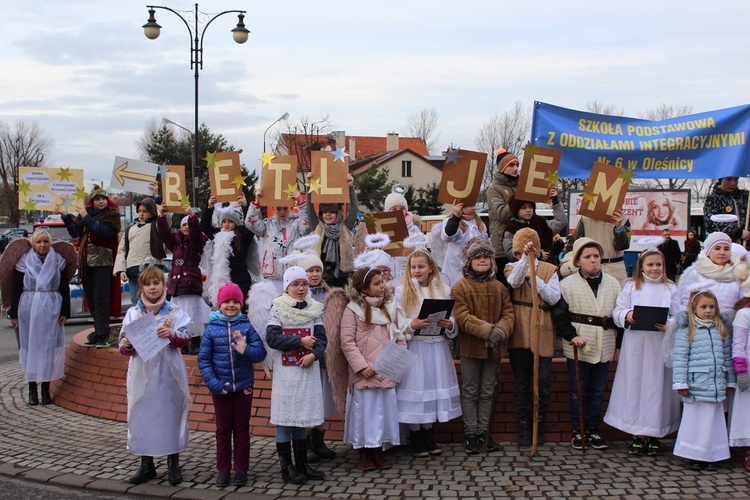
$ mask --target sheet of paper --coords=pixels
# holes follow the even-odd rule
[[[425,319],[430,322],[430,326],[426,328],[418,330],[418,335],[427,336],[437,336],[442,334],[442,327],[437,325],[437,321],[441,319],[446,319],[448,316],[448,311],[440,311],[428,315]]]
[[[401,382],[403,377],[411,367],[416,357],[417,356],[404,347],[397,345],[394,341],[390,341],[383,348],[373,366],[373,368],[377,374],[388,378],[396,382]]]
[[[126,336],[136,350],[139,356],[145,361],[149,360],[170,343],[170,338],[159,338],[157,334],[157,329],[159,325],[155,318],[153,313],[149,312],[126,326]]]

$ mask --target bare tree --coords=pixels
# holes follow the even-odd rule
[[[684,116],[692,113],[692,106],[682,104],[672,105],[663,103],[656,108],[646,110],[642,117],[649,120],[657,121]],[[654,179],[656,186],[662,189],[681,189],[688,186],[688,179]]]
[[[670,105],[663,103],[656,108],[646,110],[642,117],[649,120],[665,120],[671,118],[679,117],[688,115],[692,113],[692,106],[682,104]]]
[[[278,154],[296,155],[298,159],[298,180],[304,184],[304,173],[310,171],[311,165],[311,151],[320,150],[325,150],[327,145],[336,150],[335,139],[331,134],[332,126],[328,113],[319,120],[313,122],[308,116],[302,116],[296,124],[287,119],[282,121],[281,131],[277,133],[274,139],[277,144],[276,148],[271,148]]]
[[[407,117],[406,123],[402,129],[402,136],[407,137],[416,137],[422,139],[426,146],[429,153],[434,154],[436,150],[439,137],[439,133],[436,133],[439,123],[439,114],[433,106],[429,108],[424,108],[413,115]]]
[[[10,215],[12,222],[17,224],[19,220],[18,197],[17,193],[18,175],[19,167],[25,166],[32,167],[43,166],[52,144],[52,140],[46,135],[36,122],[29,123],[22,121],[17,121],[14,129],[0,121],[0,190],[6,210]]]
[[[623,107],[618,109],[616,105],[612,104],[606,104],[602,103],[597,100],[592,101],[588,101],[586,104],[586,108],[589,112],[603,115],[618,116],[625,116],[625,111]]]
[[[484,192],[492,181],[495,170],[495,159],[497,149],[501,147],[521,158],[522,148],[529,139],[531,126],[531,111],[518,100],[512,109],[501,114],[496,114],[482,125],[475,139],[475,145],[479,151],[486,152],[488,156],[482,184]]]

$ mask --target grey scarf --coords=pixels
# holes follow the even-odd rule
[[[321,254],[325,254],[325,262],[335,264],[335,269],[334,276],[338,278],[340,275],[340,269],[338,264],[340,260],[339,249],[339,240],[341,232],[341,222],[337,222],[333,224],[323,224],[324,234],[325,236],[322,243]]]

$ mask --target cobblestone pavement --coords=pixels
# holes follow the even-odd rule
[[[460,444],[443,445],[443,455],[428,459],[415,459],[403,448],[394,449],[387,454],[395,467],[385,471],[361,472],[357,467],[357,454],[345,444],[334,443],[337,459],[318,465],[328,476],[324,482],[309,482],[304,485],[285,485],[281,480],[273,441],[268,438],[253,437],[249,486],[219,488],[214,485],[214,435],[207,432],[191,432],[189,447],[180,455],[185,482],[175,488],[166,482],[166,458],[156,459],[159,478],[143,485],[131,485],[126,480],[136,469],[139,460],[126,450],[126,424],[81,415],[52,405],[32,407],[26,406],[26,385],[17,362],[0,363],[0,474],[23,479],[110,492],[190,499],[308,497],[353,498],[438,497],[574,497],[593,496],[615,498],[749,498],[750,475],[742,468],[738,454],[714,472],[694,472],[669,453],[657,458],[628,456],[625,442],[613,442],[606,451],[591,450],[585,457],[566,443],[544,444],[534,458],[528,458],[528,449],[522,450],[512,443],[502,444],[501,451],[488,455],[467,456]]]

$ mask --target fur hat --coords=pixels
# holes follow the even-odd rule
[[[494,259],[495,255],[494,249],[489,239],[476,237],[469,240],[464,246],[461,251],[464,259],[464,263],[468,263],[475,258],[481,255],[487,255]]]
[[[522,228],[516,232],[513,238],[513,244],[512,248],[514,255],[518,252],[524,253],[522,252],[527,243],[531,242],[533,244],[536,251],[536,255],[538,258],[541,254],[541,245],[539,236],[535,230],[530,228]]]
[[[384,204],[384,212],[392,211],[390,210],[395,206],[402,206],[408,211],[409,207],[406,199],[404,195],[405,195],[408,190],[408,186],[403,184],[397,184],[393,186],[392,191],[386,198]]]
[[[95,198],[99,197],[103,197],[107,198],[109,196],[107,190],[104,188],[94,184],[93,188],[89,194],[89,198],[92,202]]]
[[[573,245],[572,254],[572,263],[574,267],[579,267],[579,261],[580,255],[584,248],[591,246],[595,246],[598,250],[601,256],[603,256],[603,247],[599,243],[592,239],[587,237],[576,239]]]
[[[712,233],[707,236],[704,242],[704,250],[706,255],[708,256],[711,248],[717,244],[721,243],[725,243],[731,247],[732,240],[727,234],[719,231],[717,231]]]
[[[217,299],[218,304],[220,305],[227,301],[231,299],[237,300],[240,304],[244,304],[243,296],[242,292],[240,288],[237,284],[230,282],[221,287],[218,292]]]
[[[154,199],[147,197],[138,202],[137,208],[143,206],[147,211],[155,216],[158,215],[157,205]]]
[[[283,285],[285,293],[291,283],[297,280],[301,280],[308,281],[305,269],[299,266],[291,266],[284,271],[283,280]]]
[[[233,221],[237,227],[241,224],[241,218],[240,213],[236,210],[231,208],[229,209],[222,210],[220,222],[227,220]]]
[[[503,148],[499,148],[497,151],[496,163],[498,171],[501,173],[503,173],[508,164],[514,160],[517,162],[519,161],[517,156],[509,152]]]
[[[513,194],[508,201],[508,206],[510,210],[514,217],[518,217],[518,214],[524,204],[530,204],[534,209],[534,213],[536,213],[536,203],[529,201],[517,199]]]

